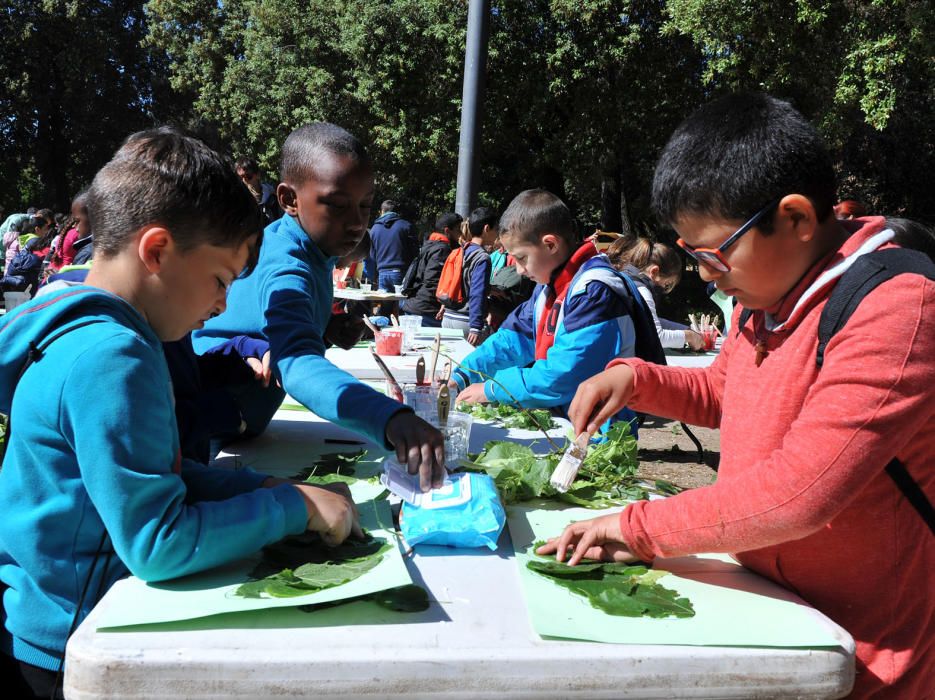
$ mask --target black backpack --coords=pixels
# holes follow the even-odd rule
[[[868,253],[858,258],[850,268],[844,272],[832,291],[820,316],[818,333],[819,341],[816,356],[816,363],[820,370],[823,364],[826,346],[833,336],[844,327],[863,299],[879,285],[901,274],[907,273],[918,274],[935,281],[935,264],[925,253],[908,248],[889,248]],[[884,469],[935,535],[935,508],[901,462],[894,457]],[[742,309],[737,326],[737,334],[744,327],[752,314],[750,309]]]

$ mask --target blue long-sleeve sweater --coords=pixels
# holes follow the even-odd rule
[[[232,285],[226,312],[206,323],[204,328],[193,334],[194,349],[201,354],[237,336],[246,335],[269,340],[272,366],[285,391],[322,418],[362,434],[377,444],[386,444],[386,424],[398,411],[410,409],[363,384],[347,372],[338,368],[325,358],[324,332],[330,318],[333,299],[332,279],[335,257],[326,257],[304,231],[294,216],[286,215],[266,227],[257,266],[251,274]]]
[[[393,269],[404,271],[417,254],[418,248],[417,239],[411,223],[402,218],[396,212],[387,212],[376,220],[370,230],[371,243],[370,256],[377,268],[377,272]]]
[[[549,285],[538,285],[531,298],[507,317],[500,329],[463,360],[452,376],[462,389],[472,383],[484,381],[484,391],[488,400],[509,403],[515,398],[522,406],[557,408],[566,411],[581,383],[603,370],[610,361],[619,357],[641,356],[655,358],[662,356],[662,351],[644,306],[631,283],[613,269],[604,256],[596,256],[585,263],[569,283],[567,295],[556,325],[555,339],[545,358],[536,359],[536,339]],[[477,370],[497,381],[483,380],[482,376],[469,370]],[[633,414],[625,409],[618,417],[629,418]]]
[[[149,582],[174,578],[235,560],[283,537],[304,531],[308,515],[302,497],[292,486],[258,489],[266,475],[204,467],[180,458],[170,382],[160,342],[141,315],[124,300],[94,288],[83,286],[52,292],[15,309],[0,321],[0,412],[11,413],[11,432],[0,480],[0,580],[9,587],[3,598],[4,628],[0,633],[1,649],[20,660],[47,669],[57,669],[75,610],[105,528],[108,536],[103,551],[112,553],[103,590],[129,572]],[[17,383],[16,378],[27,357],[28,344],[81,321],[95,320],[55,341]],[[81,616],[90,612],[104,567],[104,555],[94,570]]]

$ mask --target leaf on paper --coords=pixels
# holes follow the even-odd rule
[[[641,565],[587,561],[572,567],[548,557],[537,557],[527,561],[527,568],[580,596],[588,600],[591,606],[608,614],[617,616],[662,618],[671,617],[682,618],[695,616],[691,602],[674,591],[659,584],[658,580],[669,573],[661,570],[651,570]]]

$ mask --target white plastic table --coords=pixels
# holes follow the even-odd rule
[[[354,288],[333,288],[333,298],[340,299],[357,301],[386,302],[400,301],[406,299],[406,296],[392,292],[383,292],[374,290],[366,291]]]
[[[719,353],[715,351],[711,351],[700,353],[688,352],[666,349],[665,353],[668,366],[691,367],[707,367],[713,363]]]
[[[96,620],[109,603],[106,595],[68,643],[65,680],[65,696],[75,700],[97,698],[260,698],[264,697],[469,698],[736,698],[763,697],[838,698],[850,692],[854,671],[854,644],[848,634],[814,610],[810,614],[831,630],[840,647],[809,649],[667,646],[632,644],[625,645],[541,639],[531,630],[508,535],[505,530],[496,552],[419,546],[407,563],[414,581],[427,589],[433,604],[424,613],[377,613],[370,624],[341,625],[341,608],[310,614],[287,609],[267,610],[247,624],[192,621],[168,631],[97,632]],[[330,435],[347,438],[348,432],[322,422],[310,413],[280,411],[265,436],[239,449],[241,462],[261,468],[264,455],[278,454],[268,465],[281,469],[302,452],[303,444]],[[473,448],[499,430],[488,426],[472,435]],[[778,588],[749,573],[765,591]]]
[[[384,376],[375,361],[369,348],[363,347],[355,347],[349,350],[333,347],[326,350],[325,357],[333,363],[359,379],[366,380],[382,380]],[[415,371],[419,356],[424,356],[426,364],[426,378],[431,370],[431,341],[428,334],[416,334],[416,342],[418,349],[399,356],[380,356],[398,381],[402,383],[411,383],[416,381]],[[436,373],[443,369],[447,356],[459,362],[475,348],[462,338],[443,337],[441,341],[441,353],[436,368]]]

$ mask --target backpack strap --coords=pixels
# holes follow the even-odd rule
[[[908,273],[918,274],[935,281],[935,264],[923,253],[907,248],[890,248],[866,254],[857,259],[851,267],[844,273],[832,291],[820,317],[818,334],[819,340],[816,362],[819,368],[823,365],[824,354],[827,344],[835,334],[843,328],[863,299],[879,285],[901,274]]]
[[[906,248],[890,248],[861,255],[842,276],[832,291],[820,317],[818,333],[819,340],[816,356],[816,365],[821,369],[827,344],[835,334],[843,328],[863,299],[879,285],[901,274],[908,273],[921,275],[935,281],[935,265],[929,257],[920,251]],[[935,535],[935,509],[922,489],[899,460],[895,458],[885,468],[886,472],[933,533]]]
[[[912,477],[902,462],[895,458],[885,468],[886,473],[890,476],[903,495],[915,509],[935,536],[935,509],[920,486]]]
[[[37,344],[36,341],[30,341],[25,363],[20,369],[17,375],[14,386],[13,393],[15,393],[15,387],[24,375],[27,370],[44,355],[45,351],[51,344],[64,335],[70,332],[92,324],[101,322],[101,319],[87,319],[61,328]],[[7,427],[6,431],[5,444],[9,446],[12,433],[12,400],[11,403],[11,409],[7,419]]]

